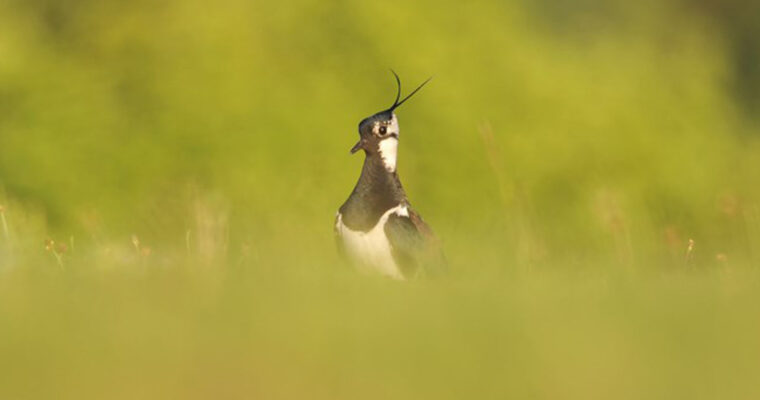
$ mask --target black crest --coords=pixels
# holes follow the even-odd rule
[[[399,76],[395,72],[395,71],[391,69],[391,73],[392,72],[397,82],[397,95],[392,106],[386,112],[392,112],[415,94],[426,84],[433,78],[431,77],[426,80],[421,84],[402,100],[399,101],[401,94],[401,84]]]

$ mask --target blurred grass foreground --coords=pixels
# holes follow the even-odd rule
[[[741,1],[471,1],[449,8],[437,2],[263,2],[7,0],[0,4],[0,399],[85,399],[202,398],[303,399],[469,398],[760,399],[760,276],[760,41],[757,2]],[[399,172],[413,203],[441,238],[453,272],[443,280],[400,283],[358,274],[341,262],[333,248],[332,218],[357,179],[362,159],[348,156],[359,120],[389,105],[396,92],[388,67],[398,70],[407,89],[433,74],[436,78],[398,113],[402,132]]]

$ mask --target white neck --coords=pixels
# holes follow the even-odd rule
[[[397,155],[398,143],[398,139],[394,137],[388,137],[379,142],[379,154],[383,161],[385,168],[390,172],[395,172],[396,168]]]

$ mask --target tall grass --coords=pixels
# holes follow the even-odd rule
[[[657,270],[635,264],[632,270],[604,265],[585,270],[538,268],[502,275],[484,271],[509,271],[499,259],[486,257],[487,265],[461,261],[461,254],[454,254],[451,276],[435,281],[395,282],[379,277],[361,275],[332,259],[332,250],[270,240],[227,249],[215,238],[201,244],[192,239],[189,253],[178,238],[174,247],[149,247],[139,236],[104,243],[77,243],[76,250],[59,254],[65,269],[45,253],[44,242],[32,239],[16,252],[22,256],[0,278],[0,355],[0,393],[7,398],[205,398],[222,396],[232,398],[425,398],[498,397],[577,398],[600,397],[631,398],[753,398],[758,394],[754,383],[760,352],[756,338],[760,330],[755,304],[760,282],[755,268],[724,259],[721,268],[693,268],[690,260],[701,257],[697,243],[680,251],[689,260]],[[203,224],[207,232],[192,230],[190,237],[207,238],[220,234],[218,228]],[[44,237],[45,230],[19,229],[19,237]]]

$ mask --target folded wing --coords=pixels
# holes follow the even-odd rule
[[[407,207],[407,215],[395,214],[390,215],[384,229],[390,243],[393,258],[406,278],[411,278],[419,276],[435,276],[445,271],[446,264],[441,251],[439,242],[429,227],[416,212]]]

